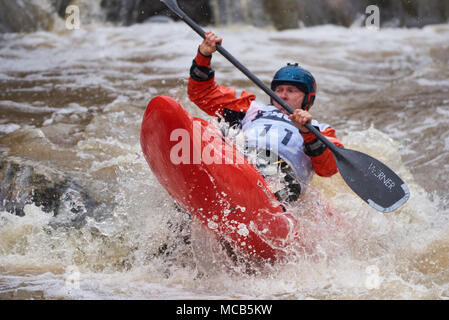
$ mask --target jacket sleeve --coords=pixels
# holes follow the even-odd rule
[[[304,139],[304,151],[311,159],[314,170],[317,175],[324,177],[330,177],[338,172],[337,165],[332,153],[321,141],[317,139],[313,133],[309,132],[310,133],[301,133]],[[331,142],[340,147],[344,147],[340,140],[336,137],[334,128],[328,127],[320,132],[328,138]]]
[[[238,92],[234,89],[229,88],[221,85],[216,84],[215,80],[214,71],[210,66],[212,56],[205,56],[198,50],[197,56],[193,61],[190,71],[190,75],[188,85],[188,93],[189,99],[193,102],[202,110],[211,116],[221,116],[227,121],[232,123],[233,118],[243,118],[250,105],[255,98],[255,96],[244,91]]]

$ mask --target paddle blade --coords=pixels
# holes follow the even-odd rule
[[[410,194],[409,190],[403,181],[389,168],[384,164],[368,155],[360,152],[348,149],[340,149],[338,154],[334,154],[340,174],[351,189],[371,206],[377,210],[385,213],[393,211],[397,209],[405,203],[409,198]]]

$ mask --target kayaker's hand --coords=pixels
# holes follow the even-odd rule
[[[216,35],[212,32],[208,31],[205,33],[206,37],[201,44],[199,49],[201,53],[205,56],[209,56],[213,54],[216,50],[216,45],[219,44],[221,45],[222,41],[222,38]]]
[[[311,123],[312,119],[312,117],[310,113],[304,110],[300,109],[296,109],[289,117],[290,119],[293,123],[301,132],[306,133],[310,131],[304,126],[307,123]]]

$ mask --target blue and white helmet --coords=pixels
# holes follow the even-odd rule
[[[271,88],[274,92],[277,86],[285,84],[295,86],[306,94],[302,105],[302,109],[309,110],[312,106],[314,102],[316,94],[316,82],[313,76],[310,72],[303,68],[298,65],[298,63],[293,64],[289,63],[286,66],[277,71],[271,83]]]

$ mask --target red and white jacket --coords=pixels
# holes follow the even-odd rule
[[[198,51],[197,55],[194,60],[190,72],[190,76],[188,84],[188,93],[190,100],[196,104],[199,108],[211,116],[218,116],[223,118],[232,125],[238,124],[245,116],[250,106],[256,98],[255,94],[251,94],[244,91],[238,92],[234,89],[219,85],[215,81],[214,71],[210,66],[212,56],[204,56]],[[306,155],[310,157],[315,173],[324,177],[330,177],[339,171],[331,151],[318,140],[313,133],[301,133],[304,142],[302,147]],[[336,136],[333,128],[327,126],[320,132],[325,136],[333,143],[340,147],[344,147]]]

